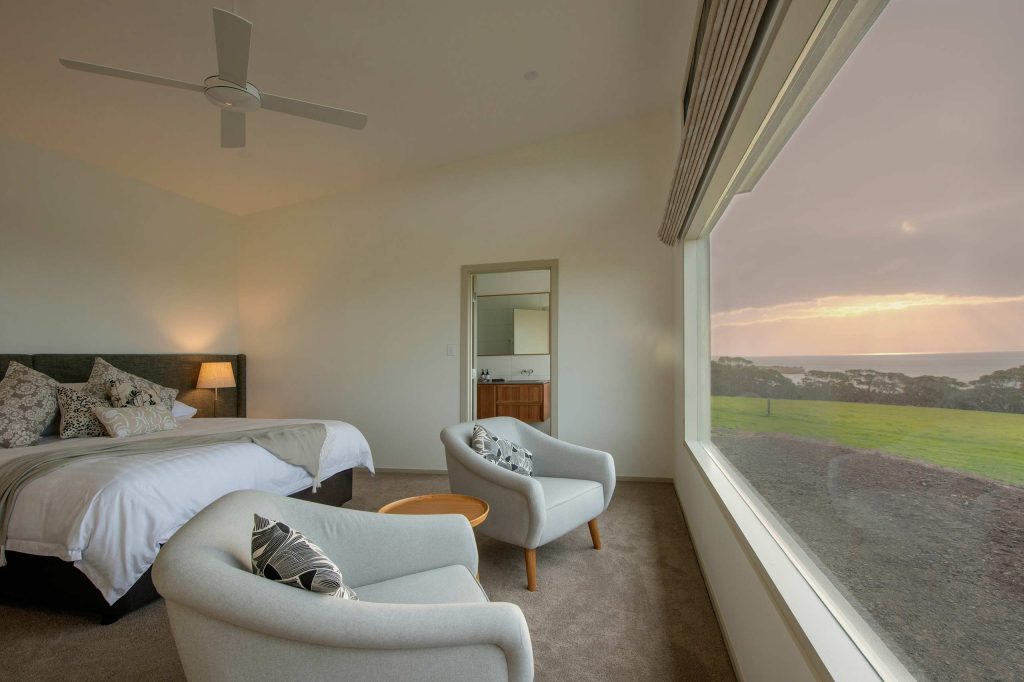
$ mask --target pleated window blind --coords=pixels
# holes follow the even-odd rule
[[[712,155],[750,54],[763,15],[769,0],[705,0],[696,42],[696,49],[683,97],[683,138],[672,187],[658,236],[665,243],[671,245],[677,242],[686,226],[687,217],[698,198],[700,183],[708,170]]]

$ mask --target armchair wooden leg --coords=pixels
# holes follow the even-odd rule
[[[598,526],[597,519],[595,518],[588,522],[588,525],[592,540],[595,550],[600,550],[602,546],[600,534]]]
[[[525,558],[528,586],[527,584],[528,590],[532,592],[537,590],[536,549],[525,549]]]

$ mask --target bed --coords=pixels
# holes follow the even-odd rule
[[[179,389],[179,400],[199,409],[195,417],[184,421],[169,436],[240,431],[267,426],[322,422],[327,433],[320,459],[320,487],[313,492],[313,477],[301,467],[289,464],[254,443],[225,443],[177,447],[129,457],[104,457],[75,462],[32,481],[22,488],[11,514],[6,543],[6,566],[0,568],[0,596],[9,600],[96,613],[108,623],[158,597],[148,573],[160,547],[178,528],[209,503],[233,490],[258,489],[336,506],[351,500],[353,467],[374,468],[366,438],[352,425],[334,420],[255,420],[246,418],[246,360],[244,355],[134,355],[100,354],[112,365],[162,385]],[[0,377],[12,359],[46,374],[63,383],[85,382],[96,354],[82,355],[0,355]],[[194,389],[202,362],[232,362],[238,388],[220,390],[215,419],[212,391]],[[0,457],[15,457],[29,448],[0,449]],[[82,438],[52,445],[60,449],[66,443],[82,447]]]

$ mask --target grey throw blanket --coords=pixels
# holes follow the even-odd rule
[[[71,463],[89,458],[138,455],[183,448],[228,443],[253,443],[262,447],[284,461],[304,468],[314,478],[313,491],[320,485],[320,460],[327,433],[325,425],[321,423],[302,423],[216,433],[187,434],[119,439],[105,439],[91,438],[77,443],[65,441],[26,448],[26,453],[0,463],[0,567],[6,564],[5,553],[9,523],[17,496],[24,487],[33,480]]]

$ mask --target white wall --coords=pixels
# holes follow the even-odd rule
[[[734,666],[739,679],[762,682],[794,682],[820,679],[818,668],[808,660],[790,626],[744,547],[690,454],[686,451],[677,459],[676,480],[677,490],[694,546],[698,554],[706,582],[715,605],[723,635],[729,644]]]
[[[550,291],[551,274],[549,270],[533,270],[531,271],[523,271],[488,273],[479,274],[475,276],[474,286],[475,294],[482,295],[511,294],[545,292]]]
[[[0,135],[0,321],[0,350],[9,353],[74,352],[239,352],[237,220],[219,211],[5,135]]]
[[[514,379],[528,378],[523,375],[524,370],[533,370],[533,374],[529,375],[530,379],[551,379],[550,360],[550,355],[497,355],[479,357],[477,361],[477,370],[490,369],[490,375],[495,378]]]
[[[446,344],[458,344],[460,268],[464,264],[557,258],[560,262],[560,317],[559,416],[561,437],[613,452],[622,475],[669,477],[673,470],[672,251],[656,241],[675,151],[666,143],[673,123],[666,113],[442,168],[361,191],[247,217],[243,223],[242,300],[242,342],[250,358],[249,411],[252,416],[319,416],[347,419],[366,433],[379,467],[441,469],[444,465],[438,431],[459,419],[459,365],[456,357],[446,357]]]

